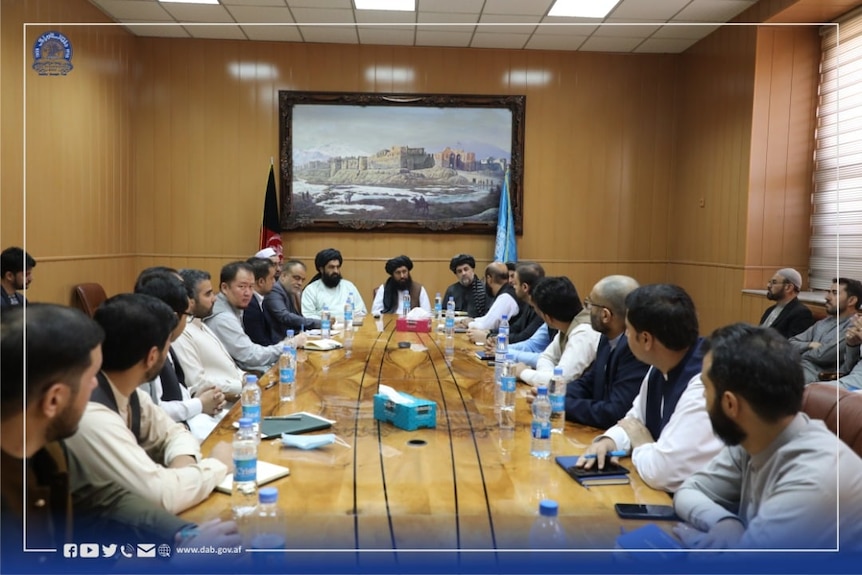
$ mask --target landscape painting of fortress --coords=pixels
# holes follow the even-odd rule
[[[446,222],[455,227],[460,223],[496,223],[500,195],[505,174],[511,160],[512,111],[499,108],[441,108],[417,106],[295,105],[292,116],[292,217],[301,220],[352,222],[372,228],[376,220],[415,222]]]

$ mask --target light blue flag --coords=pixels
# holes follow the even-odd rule
[[[509,190],[509,172],[507,168],[500,197],[495,249],[494,257],[495,261],[505,262],[510,261],[517,261],[517,252],[515,231],[511,206]]]

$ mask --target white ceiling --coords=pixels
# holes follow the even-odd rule
[[[651,53],[679,53],[758,1],[754,0],[622,0],[604,20],[554,17],[547,16],[554,0],[416,0],[416,12],[359,11],[354,9],[352,0],[219,0],[219,5],[161,3],[157,0],[89,0],[107,15],[139,36],[179,37],[328,43],[552,50]]]

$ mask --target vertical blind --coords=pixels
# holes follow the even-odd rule
[[[810,283],[812,289],[829,289],[832,278],[838,275],[862,280],[862,13],[855,12],[838,21],[838,26],[825,26],[822,31],[822,53],[815,138],[814,176],[812,200]]]

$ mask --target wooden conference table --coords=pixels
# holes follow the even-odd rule
[[[279,488],[279,504],[287,518],[287,541],[290,548],[367,549],[528,549],[528,533],[536,518],[539,501],[548,498],[558,501],[561,522],[575,548],[612,548],[621,528],[634,529],[643,523],[617,518],[612,505],[617,502],[669,504],[670,496],[645,486],[627,458],[622,463],[632,470],[632,484],[583,488],[554,463],[553,456],[580,454],[599,430],[567,422],[564,435],[554,434],[551,460],[538,460],[530,456],[530,408],[526,401],[527,386],[520,386],[516,404],[517,428],[507,434],[498,428],[494,412],[494,369],[473,355],[477,347],[462,335],[456,336],[456,352],[450,364],[445,361],[442,335],[395,331],[395,315],[375,320],[370,316],[357,329],[351,359],[341,349],[330,352],[299,351],[296,402],[279,405],[277,385],[263,392],[262,413],[267,416],[307,411],[336,421],[331,430],[352,447],[333,444],[313,451],[282,447],[278,438],[261,442],[258,458],[290,467],[291,475],[270,484]],[[437,403],[437,428],[405,431],[373,419],[373,398],[380,383]],[[230,496],[216,492],[208,499],[181,515],[193,521],[230,517]],[[238,404],[204,443],[204,454],[218,441],[231,441],[239,411]],[[273,369],[261,380],[262,388],[275,376]],[[399,348],[397,343],[407,341],[412,348]]]

